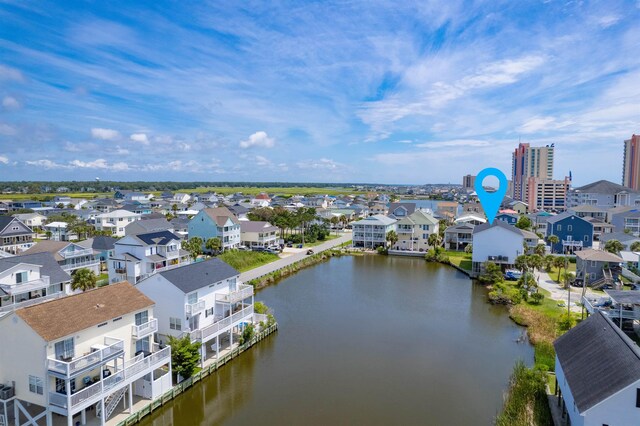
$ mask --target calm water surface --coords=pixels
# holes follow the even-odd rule
[[[489,425],[502,404],[502,396],[514,363],[518,358],[532,364],[533,352],[529,344],[515,343],[524,331],[510,321],[504,308],[487,305],[485,290],[454,269],[419,259],[377,256],[338,258],[305,270],[259,293],[256,298],[273,308],[280,327],[277,333],[266,339],[145,420],[144,426],[229,424],[375,425],[418,424],[437,425]]]

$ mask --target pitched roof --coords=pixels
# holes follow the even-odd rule
[[[142,233],[163,231],[171,229],[174,227],[163,217],[161,218],[140,220],[129,223],[125,228],[125,233],[129,235],[133,235]]]
[[[470,223],[460,223],[462,224],[458,224],[450,226],[445,229],[445,232],[450,232],[462,230],[469,231],[467,230],[473,231],[474,227],[476,226]]]
[[[231,219],[234,223],[238,223],[237,217],[226,207],[219,207],[215,208],[206,208],[201,211],[208,215],[218,226],[224,226],[228,219]]]
[[[182,240],[178,236],[167,230],[155,232],[145,233],[134,235],[132,237],[137,239],[147,245],[164,245],[168,244],[171,240]]]
[[[552,223],[552,224],[565,219],[569,217],[574,216],[577,220],[581,220],[585,222],[590,223],[590,222],[578,216],[574,213],[567,211],[562,213],[548,217],[547,222],[548,223]]]
[[[59,261],[63,260],[63,258],[58,252],[73,243],[66,241],[42,240],[25,251],[23,252],[26,254],[43,253],[47,252],[53,254],[56,260]]]
[[[529,239],[539,239],[538,235],[530,231],[526,230],[520,229],[501,220],[494,220],[493,224],[490,224],[489,222],[478,225],[474,228],[473,233],[474,234],[487,230],[494,227],[500,227],[502,228],[520,235],[524,238]]]
[[[18,222],[22,223],[20,220],[11,216],[0,216],[0,232],[4,231],[9,225],[14,220]],[[23,224],[23,226],[27,227],[29,229],[26,225]]]
[[[586,249],[575,252],[576,257],[582,260],[594,261],[611,262],[619,263],[624,262],[622,258],[612,253],[606,251],[593,249]]]
[[[566,209],[576,212],[604,212],[607,210],[593,205],[583,204],[585,205],[580,205]]]
[[[352,223],[352,225],[359,224],[363,225],[368,224],[372,224],[376,223],[383,225],[390,225],[397,222],[396,219],[391,218],[384,215],[378,214],[379,215],[374,215],[360,220]]]
[[[25,254],[4,258],[0,258],[0,271],[3,271],[22,263],[37,265],[41,266],[40,273],[45,276],[49,276],[50,280],[50,284],[56,284],[70,281],[70,275],[62,269],[54,257],[52,253],[36,253],[32,254]]]
[[[554,343],[557,357],[579,412],[583,413],[595,405],[625,388],[640,379],[640,351],[633,341],[632,341],[599,310],[595,313],[560,337]]]
[[[616,194],[620,192],[625,191],[629,193],[638,193],[630,188],[605,180],[601,180],[582,186],[583,187],[574,188],[574,191],[586,192],[589,193]]]
[[[640,238],[633,235],[622,232],[613,232],[611,233],[603,233],[600,237],[600,242],[605,242],[611,240],[616,240],[624,243],[633,241],[640,240]]]
[[[21,318],[37,333],[45,340],[49,342],[75,333],[118,317],[153,306],[154,302],[129,283],[125,281],[84,292],[79,294],[49,301],[16,310],[16,314]]]
[[[395,217],[394,212],[397,208],[402,207],[406,209],[406,213],[405,217],[410,215],[414,213],[416,210],[416,203],[414,202],[392,202],[394,203],[390,203],[388,210],[390,216],[391,216]]]
[[[399,219],[398,224],[408,224],[429,225],[434,225],[438,223],[438,220],[433,217],[433,216],[422,210],[418,209],[408,216],[403,218]]]
[[[240,221],[241,232],[265,232],[278,231],[279,228],[265,221]]]
[[[637,305],[640,304],[640,291],[620,290],[604,290],[616,303]]]
[[[208,260],[194,263],[159,273],[175,286],[186,294],[199,289],[240,274],[237,270],[218,258]]]

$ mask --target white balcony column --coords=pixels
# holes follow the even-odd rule
[[[229,329],[230,337],[230,349],[232,348],[233,344],[233,327],[231,327],[230,331]]]
[[[106,406],[104,398],[102,398],[100,402],[101,410],[101,426],[104,426],[106,422],[106,414],[105,409],[106,411]]]
[[[81,412],[81,423],[82,425],[86,425],[86,409],[83,409]]]
[[[129,384],[128,399],[129,408],[128,410],[129,414],[132,414],[133,412],[133,398],[132,383]]]
[[[206,355],[206,345],[203,341],[200,348],[201,362],[201,368],[204,369],[204,363]]]

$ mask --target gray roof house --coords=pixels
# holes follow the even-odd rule
[[[125,228],[125,235],[135,235],[144,233],[166,231],[173,232],[174,228],[169,221],[166,220],[166,218],[160,218],[156,219],[150,219],[135,221],[128,224]]]
[[[618,328],[604,313],[597,311],[554,342],[556,354],[555,367],[557,386],[563,412],[567,414],[571,425],[640,425],[640,351],[637,345]]]

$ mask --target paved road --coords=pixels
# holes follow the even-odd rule
[[[561,285],[556,282],[544,271],[540,271],[535,274],[540,277],[538,286],[550,292],[550,298],[559,302],[563,302],[565,306],[568,301],[568,291]],[[574,312],[581,312],[582,308],[576,304],[581,303],[582,289],[581,287],[571,287],[571,310]],[[602,294],[596,293],[589,288],[586,289],[586,296],[588,297],[597,299],[604,296]]]
[[[242,282],[246,282],[287,266],[307,257],[305,249],[303,252],[293,254],[285,258],[279,260],[245,272],[240,275],[240,279]],[[315,253],[319,253],[323,251],[328,250],[352,239],[351,231],[339,237],[326,242],[312,248]]]

